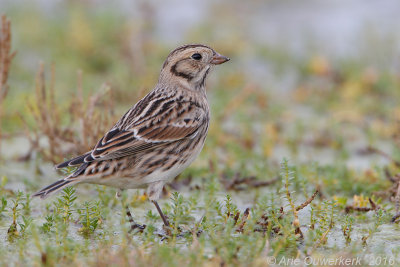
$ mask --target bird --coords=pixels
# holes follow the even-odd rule
[[[162,219],[165,226],[170,227],[169,222],[159,206],[158,201],[165,184],[169,183],[192,163],[200,153],[204,145],[210,122],[210,111],[206,91],[206,80],[213,67],[228,62],[229,58],[218,53],[209,46],[201,44],[186,44],[178,47],[169,53],[162,66],[158,82],[152,90],[125,113],[120,119],[94,146],[92,150],[55,166],[56,170],[67,167],[77,167],[72,173],[35,193],[32,197],[39,197],[43,199],[67,187],[82,183],[96,184],[110,186],[118,189],[117,196],[125,189],[136,189],[145,188],[149,200],[154,204]],[[140,227],[134,221],[127,205],[126,213],[133,228]]]

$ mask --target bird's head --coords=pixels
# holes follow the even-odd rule
[[[221,55],[211,48],[205,45],[195,44],[181,46],[172,51],[168,56],[163,65],[160,76],[159,83],[177,82],[193,89],[198,89],[204,87],[206,78],[211,68],[215,65],[221,64],[230,60],[229,58]]]

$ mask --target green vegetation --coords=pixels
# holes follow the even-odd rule
[[[273,46],[243,38],[241,30],[232,26],[221,41],[211,27],[219,23],[215,13],[194,28],[179,44],[202,40],[233,59],[213,73],[208,92],[212,111],[212,121],[205,147],[198,160],[165,190],[160,206],[171,221],[172,229],[164,229],[159,214],[140,189],[122,193],[123,202],[128,204],[137,223],[146,225],[146,229],[132,231],[120,201],[115,198],[115,189],[93,185],[79,185],[47,200],[33,199],[28,195],[73,170],[57,173],[51,166],[66,158],[86,151],[121,115],[156,83],[158,72],[168,51],[177,45],[165,44],[157,35],[150,14],[155,7],[142,6],[140,18],[128,18],[115,11],[106,10],[76,1],[66,1],[56,15],[47,13],[32,4],[20,8],[10,7],[6,13],[12,24],[12,50],[17,52],[9,69],[8,94],[1,103],[0,220],[0,265],[31,266],[180,266],[268,266],[274,258],[278,264],[282,259],[360,259],[363,265],[373,263],[400,264],[399,208],[400,204],[400,81],[398,72],[383,64],[394,52],[390,46],[382,46],[386,53],[376,62],[366,52],[346,58],[315,54],[311,49],[298,56],[283,46]],[[268,65],[271,81],[256,75],[251,65]],[[235,25],[234,10],[226,10],[225,23]],[[296,77],[294,81],[282,82],[289,74]]]

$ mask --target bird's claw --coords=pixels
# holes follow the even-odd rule
[[[143,225],[135,223],[136,224],[131,225],[131,227],[129,231],[129,233],[130,233],[136,230],[136,232],[143,232],[146,227],[146,226],[144,223]]]

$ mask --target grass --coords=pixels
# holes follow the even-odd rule
[[[81,3],[70,2],[60,17],[47,16],[33,7],[29,13],[34,20],[27,20],[26,9],[10,9],[9,16],[12,22],[12,51],[18,51],[9,69],[7,97],[3,99],[0,200],[0,265],[63,266],[71,265],[88,266],[170,266],[183,265],[206,266],[265,266],[276,261],[337,259],[360,260],[363,265],[380,262],[391,265],[400,263],[399,237],[400,179],[400,110],[398,105],[400,81],[395,71],[370,63],[371,58],[356,57],[338,58],[307,52],[300,56],[293,55],[284,48],[253,43],[231,29],[225,43],[218,42],[210,29],[216,18],[198,26],[185,38],[188,43],[195,36],[216,46],[217,50],[231,57],[232,61],[216,70],[210,80],[208,93],[212,111],[212,122],[206,144],[198,160],[165,190],[160,205],[172,224],[170,235],[162,228],[162,220],[141,189],[123,193],[123,202],[129,206],[136,221],[147,226],[144,230],[131,232],[125,213],[112,188],[90,185],[67,188],[59,195],[44,201],[30,198],[30,194],[71,171],[57,173],[51,166],[66,158],[86,151],[124,112],[153,86],[163,59],[171,47],[159,40],[152,28],[151,16],[141,24],[114,13],[84,8]],[[242,68],[249,51],[258,57],[253,63],[271,65],[271,84]],[[296,80],[279,88],[277,82],[295,70]],[[27,63],[32,54],[43,58],[45,63]],[[130,48],[130,39],[135,40],[135,49]],[[37,27],[27,27],[35,22]]]
[[[129,232],[130,225],[126,220],[121,204],[113,196],[115,191],[106,187],[94,186],[77,191],[87,190],[90,194],[85,196],[76,192],[75,188],[68,188],[58,197],[45,203],[37,199],[32,200],[22,192],[5,191],[6,183],[2,188],[1,194],[11,203],[3,203],[1,218],[2,230],[8,228],[6,236],[7,247],[13,248],[13,254],[2,250],[4,262],[52,265],[56,262],[61,265],[78,264],[103,265],[155,265],[170,266],[178,263],[188,265],[222,264],[231,265],[260,265],[265,264],[267,257],[275,256],[278,260],[284,257],[295,258],[340,256],[344,248],[349,248],[352,252],[345,256],[351,258],[362,257],[364,264],[370,252],[376,256],[387,252],[374,250],[378,247],[374,238],[382,233],[381,225],[392,225],[384,231],[396,232],[397,226],[390,223],[392,206],[377,200],[373,201],[374,208],[366,209],[371,204],[362,196],[355,197],[353,202],[344,197],[329,197],[310,190],[311,181],[305,181],[293,165],[284,160],[281,167],[280,179],[272,186],[243,190],[244,195],[237,191],[224,191],[216,173],[211,174],[207,171],[199,171],[199,176],[207,175],[214,177],[197,182],[197,187],[178,193],[173,193],[162,204],[164,211],[171,221],[172,231],[170,237],[162,230],[160,217],[140,193],[132,192],[124,196],[126,203],[132,203],[131,208],[137,222],[146,224],[144,231]],[[399,252],[393,252],[393,257],[397,257]],[[24,255],[23,259],[17,255]]]

